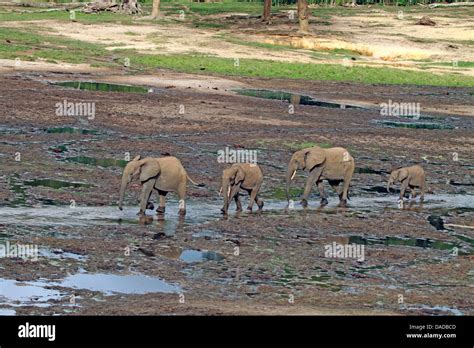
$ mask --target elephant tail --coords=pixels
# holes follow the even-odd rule
[[[199,187],[203,187],[206,186],[202,183],[198,183],[193,180],[186,174],[188,180],[194,185]]]

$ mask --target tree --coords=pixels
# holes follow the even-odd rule
[[[156,19],[158,16],[159,12],[160,0],[153,0],[152,8],[151,19]]]
[[[310,11],[308,5],[308,1],[306,0],[298,0],[298,11],[299,27],[299,31],[303,33],[308,33],[309,29],[309,21]]]
[[[272,0],[264,0],[264,5],[263,12],[262,21],[267,22],[271,21],[270,20],[271,12]]]

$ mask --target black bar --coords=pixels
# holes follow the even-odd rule
[[[191,345],[204,344],[273,344],[293,345],[298,344],[351,344],[372,345],[384,343],[394,345],[404,344],[429,346],[440,345],[473,347],[473,317],[421,317],[417,316],[407,317],[363,317],[307,316],[285,317],[281,316],[263,317],[258,316],[240,317],[210,317],[188,316],[152,317],[98,317],[76,316],[57,317],[19,316],[17,317],[0,317],[0,344],[1,348],[17,345],[32,345],[97,344],[101,345],[114,344],[124,344],[135,346],[146,343],[173,344],[187,344]],[[52,343],[46,338],[19,338],[19,326],[27,323],[37,325],[55,325],[55,339]],[[431,337],[415,338],[408,338],[406,334],[455,334],[456,337],[435,338]]]

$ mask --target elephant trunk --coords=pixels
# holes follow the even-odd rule
[[[286,196],[288,203],[290,200],[289,192],[290,190],[290,184],[296,174],[297,167],[293,160],[292,160],[288,166],[288,169],[286,175]]]
[[[125,192],[126,189],[130,181],[130,180],[126,174],[124,173],[123,177],[122,178],[119,195],[119,197],[118,207],[121,211],[123,208],[123,203]]]
[[[387,188],[387,192],[391,193],[390,192],[390,188],[393,183],[392,179],[389,179],[387,183],[387,187],[385,188]]]
[[[221,191],[223,195],[224,199],[224,209],[226,210],[229,204],[231,187],[229,181],[225,180],[224,182],[223,180]]]

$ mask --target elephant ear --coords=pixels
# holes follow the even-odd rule
[[[399,170],[397,179],[401,182],[401,181],[405,180],[408,176],[409,174],[407,169],[403,168]]]
[[[305,154],[305,166],[306,170],[310,170],[317,165],[318,165],[324,162],[326,157],[325,153],[323,149],[319,147],[315,147],[308,149],[308,150]]]
[[[147,181],[151,178],[155,177],[160,173],[161,169],[159,163],[156,159],[152,159],[150,158],[151,159],[146,159],[139,161],[140,168],[140,181],[143,182]]]
[[[234,182],[237,183],[238,183],[244,180],[245,176],[245,174],[242,168],[240,167],[238,167],[238,168],[235,175]]]

